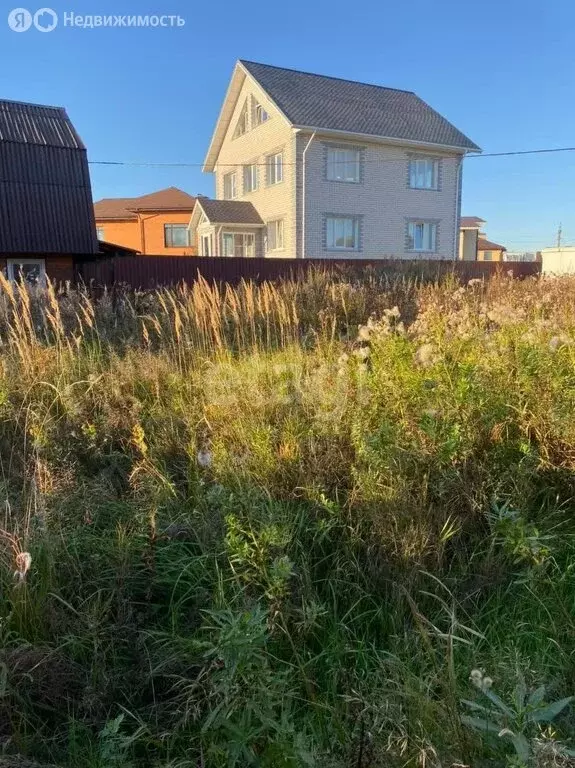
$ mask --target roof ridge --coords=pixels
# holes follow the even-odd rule
[[[198,202],[203,208],[205,204],[208,207],[212,206],[224,205],[230,207],[250,207],[257,211],[257,209],[252,201],[244,200],[229,200],[213,198],[198,198]]]
[[[183,194],[187,195],[191,197],[195,197],[194,196],[182,189],[172,185],[168,187],[164,188],[140,195],[133,199],[138,199],[171,191],[176,191]]]
[[[8,104],[22,106],[41,108],[52,109],[60,111],[67,115],[66,108],[62,106],[42,104],[33,102],[27,102],[15,100],[0,98],[0,104]]]
[[[133,200],[138,198],[130,197],[110,197],[108,198],[103,198],[93,202],[102,202],[112,200],[116,201],[119,200]]]
[[[349,83],[388,90],[417,95],[414,91],[387,86],[374,83],[367,83],[362,81],[322,74],[286,67],[282,67],[274,65],[242,59],[238,59],[239,63],[248,65],[253,64],[259,66],[292,72],[309,76]]]
[[[180,192],[186,195],[195,199],[196,196],[192,195],[184,190],[174,186],[169,187],[160,189],[153,192],[147,193],[141,195],[124,197],[123,196],[103,198],[94,202],[115,201],[121,200],[124,201],[137,201],[150,196],[173,190]]]

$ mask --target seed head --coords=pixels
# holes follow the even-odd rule
[[[473,669],[470,674],[470,679],[473,685],[479,688],[482,686],[483,674],[481,670],[477,669]]]
[[[21,552],[17,554],[15,559],[16,569],[14,573],[14,578],[17,583],[21,584],[26,580],[26,576],[32,564],[32,558],[29,552]]]
[[[422,345],[417,351],[415,355],[415,360],[416,364],[424,368],[428,368],[434,365],[437,361],[436,349],[432,343],[428,343]]]
[[[354,355],[360,359],[361,360],[366,360],[369,358],[370,354],[371,351],[369,347],[365,346],[354,350]]]
[[[199,466],[203,468],[207,468],[211,466],[213,462],[213,455],[209,450],[205,449],[200,449],[197,455],[197,459]]]

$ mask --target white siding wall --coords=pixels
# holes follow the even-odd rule
[[[410,189],[408,183],[408,156],[416,153],[413,149],[370,143],[352,142],[350,146],[363,148],[363,165],[362,180],[359,184],[327,181],[325,172],[326,144],[344,146],[345,142],[329,138],[317,136],[309,147],[306,157],[306,199],[305,256],[309,258],[398,258],[405,259],[422,258],[455,259],[459,241],[455,236],[458,225],[459,209],[458,180],[460,155],[423,151],[419,153],[425,156],[441,157],[440,191]],[[329,251],[324,248],[324,214],[361,215],[361,251]],[[413,253],[407,251],[406,242],[407,220],[417,219],[438,221],[438,241],[436,253]],[[297,138],[298,175],[297,226],[297,255],[301,256],[301,226],[302,154],[311,134],[301,134]]]

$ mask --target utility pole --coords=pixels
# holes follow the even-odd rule
[[[559,249],[561,248],[562,234],[562,225],[560,222],[557,234],[557,248]]]

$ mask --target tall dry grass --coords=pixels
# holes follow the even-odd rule
[[[572,694],[575,684],[573,473],[575,469],[575,280],[513,280],[506,276],[462,286],[450,278],[434,283],[372,274],[347,279],[316,272],[303,282],[223,287],[205,283],[147,292],[25,289],[0,280],[0,479],[3,508],[0,536],[0,734],[5,752],[63,766],[330,766],[503,766],[515,759],[510,739],[485,737],[465,727],[460,699],[470,699],[469,670],[482,668],[506,703],[522,675],[529,690],[545,682],[550,700]],[[567,709],[550,728],[524,724],[534,760],[570,760],[560,745],[575,735]]]

